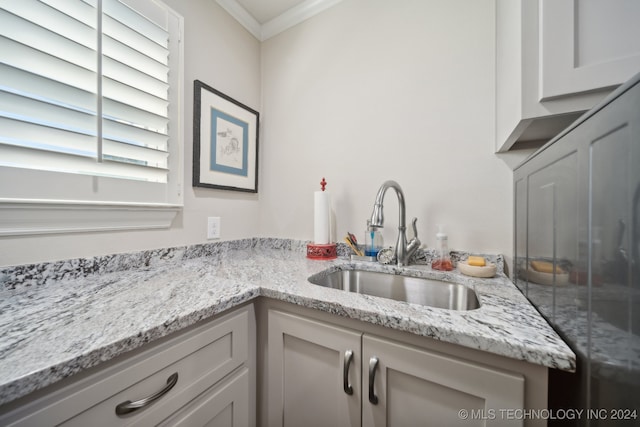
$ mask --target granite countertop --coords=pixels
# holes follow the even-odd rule
[[[422,264],[401,268],[407,274],[456,282],[474,288],[482,307],[469,311],[456,311],[427,307],[321,287],[307,282],[308,277],[328,269],[343,269],[355,266],[397,273],[398,267],[350,261],[344,247],[340,247],[340,258],[329,261],[313,261],[305,257],[306,242],[281,239],[255,238],[210,244],[13,267],[0,268],[0,404],[6,403],[245,302],[263,296],[387,327],[548,367],[569,371],[575,371],[575,355],[506,276],[502,272],[502,256],[490,258],[499,265],[499,275],[491,279],[477,279],[464,276],[455,270],[451,272],[434,271],[428,265],[428,253],[422,252]],[[454,257],[464,259],[466,254],[456,253]]]

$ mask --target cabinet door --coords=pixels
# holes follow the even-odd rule
[[[244,366],[238,373],[218,384],[171,417],[158,426],[189,427],[197,426],[216,427],[244,427],[249,426],[249,370]]]
[[[541,100],[615,86],[631,78],[640,68],[640,27],[637,22],[640,17],[640,2],[625,0],[592,1],[582,0],[540,0],[541,58]]]
[[[272,427],[279,426],[294,427],[361,426],[361,401],[360,382],[361,360],[360,355],[361,333],[277,311],[271,310],[268,314],[268,425]],[[352,358],[344,357],[351,352]],[[350,386],[351,394],[346,393]]]
[[[363,338],[363,427],[376,426],[410,427],[421,426],[522,425],[522,420],[512,419],[499,410],[524,408],[524,379],[522,375],[499,370],[482,365],[371,336],[365,334]],[[367,375],[374,357],[378,362],[372,375]],[[377,399],[376,405],[370,401]]]
[[[520,277],[527,280],[527,297],[547,319],[554,319],[554,303],[559,298],[580,298],[574,288],[567,287],[571,266],[579,266],[578,236],[585,231],[580,229],[586,218],[586,212],[579,210],[580,187],[578,177],[580,161],[575,142],[564,146],[558,159],[530,174],[527,178],[528,184],[527,193],[527,223],[522,225],[526,234],[526,261],[519,272]]]

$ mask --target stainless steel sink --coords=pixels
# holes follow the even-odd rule
[[[433,307],[454,310],[471,310],[481,307],[474,291],[464,285],[424,278],[418,278],[385,273],[352,269],[335,271],[328,274],[320,273],[310,277],[309,282],[321,286],[396,300]]]

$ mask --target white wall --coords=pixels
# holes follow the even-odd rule
[[[524,154],[494,155],[495,52],[494,41],[494,0],[348,0],[261,44],[212,0],[164,0],[185,17],[185,208],[169,230],[75,234],[66,236],[0,238],[0,266],[192,244],[206,242],[206,216],[222,217],[222,240],[258,236],[313,239],[313,193],[324,175],[334,198],[335,238],[340,241],[348,229],[361,239],[379,185],[387,179],[396,179],[404,189],[407,205],[407,221],[417,215],[421,240],[433,248],[437,223],[445,223],[452,249],[512,254],[512,172],[510,166],[522,159]],[[193,79],[201,80],[261,112],[259,195],[191,188]],[[393,193],[387,193],[385,240],[390,246],[396,238],[397,206]]]
[[[205,189],[195,189],[191,188],[192,160],[193,80],[198,79],[255,109],[260,108],[260,43],[248,33],[213,0],[163,0],[172,8],[183,15],[185,24],[185,58],[184,137],[185,153],[184,165],[185,208],[168,230],[123,232],[86,233],[63,236],[51,236],[0,238],[0,265],[10,265],[132,251],[206,242],[206,216],[222,216],[221,238],[229,239],[258,236],[258,195]]]
[[[263,119],[260,232],[264,236],[313,239],[313,194],[323,176],[327,179],[335,213],[336,237],[340,242],[348,230],[362,239],[378,188],[387,178],[397,180],[405,191],[408,225],[412,217],[417,217],[420,240],[433,248],[438,224],[443,223],[449,235],[450,248],[491,253],[512,254],[513,215],[512,170],[504,161],[516,162],[524,156],[511,154],[505,159],[493,155],[495,111],[495,12],[493,0],[423,0],[417,1],[347,0],[262,44]],[[385,244],[394,244],[398,217],[396,197],[388,191],[385,201]]]

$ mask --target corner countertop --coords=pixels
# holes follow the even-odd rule
[[[427,307],[321,287],[308,282],[307,278],[324,270],[346,268],[355,264],[345,255],[330,261],[313,261],[305,257],[306,242],[281,239],[255,238],[209,244],[5,268],[0,270],[0,404],[6,403],[236,306],[261,296],[275,299],[370,323],[565,371],[575,371],[575,355],[506,276],[502,272],[492,279],[477,279],[461,275],[457,270],[450,272],[433,271],[428,265],[412,265],[401,269],[408,274],[460,283],[474,288],[482,307],[468,311],[456,311]],[[369,268],[398,273],[399,268],[375,263],[358,263]]]

